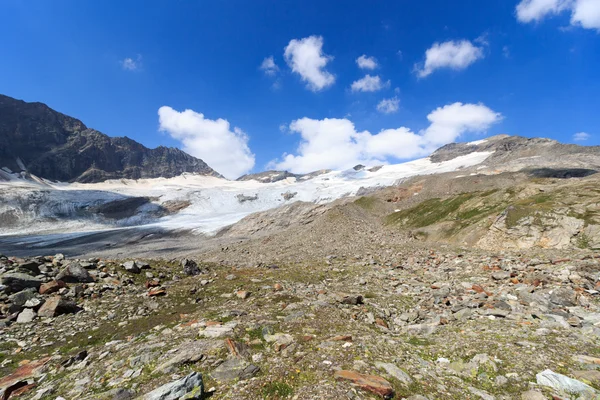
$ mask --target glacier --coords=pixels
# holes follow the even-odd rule
[[[456,171],[483,163],[493,152],[475,152],[435,164],[428,158],[373,168],[366,167],[358,170],[333,171],[307,179],[288,178],[277,182],[241,181],[232,181],[221,178],[185,173],[177,177],[133,180],[113,180],[90,184],[52,182],[39,178],[0,171],[0,237],[31,235],[70,236],[75,237],[88,233],[114,229],[129,229],[133,227],[159,227],[166,230],[186,230],[198,234],[213,235],[226,226],[233,224],[250,214],[274,208],[297,201],[320,203],[327,203],[343,197],[354,196],[361,190],[390,186],[410,177]],[[110,219],[88,212],[94,207],[116,201],[137,197],[146,197],[150,201],[137,208],[134,215],[118,219]],[[173,214],[161,216],[158,212],[166,202],[185,202],[188,206]]]

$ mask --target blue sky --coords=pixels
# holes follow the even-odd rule
[[[355,162],[391,162],[418,157],[449,140],[474,140],[497,133],[546,137],[573,143],[576,132],[590,135],[582,144],[598,144],[600,117],[600,1],[588,0],[527,0],[317,1],[243,0],[211,1],[121,1],[28,1],[7,0],[0,2],[0,93],[29,101],[40,101],[109,135],[130,137],[151,148],[160,145],[179,146],[232,176],[273,166],[301,172],[319,168],[343,168]],[[361,69],[356,60],[363,55],[375,61],[376,69]],[[265,59],[271,57],[277,69],[270,72],[260,68]],[[386,99],[388,108],[376,106]],[[371,81],[360,81],[368,74]]]

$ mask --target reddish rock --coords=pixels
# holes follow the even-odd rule
[[[376,324],[380,326],[385,328],[389,328],[389,327],[386,321],[380,318],[376,318],[375,323]]]
[[[476,285],[476,284],[472,286],[472,290],[473,290],[478,293],[486,292],[485,291],[480,285]]]
[[[39,291],[40,294],[51,294],[56,292],[62,288],[66,287],[66,284],[61,280],[55,281],[57,280],[53,280],[53,281],[48,282],[41,285]]]
[[[160,281],[157,279],[153,279],[145,282],[145,287],[148,289],[160,286]]]
[[[34,389],[37,385],[35,383],[29,384],[25,382],[19,382],[25,384],[17,388],[10,393],[10,397],[18,397],[27,393]]]
[[[240,290],[236,292],[236,296],[241,299],[246,299],[250,296],[250,292],[244,290]]]
[[[235,358],[241,359],[248,358],[250,355],[249,347],[242,343],[236,342],[229,338],[225,339],[225,344],[231,356]]]
[[[490,296],[494,295],[490,292],[486,290],[481,286],[476,284],[475,283],[472,287],[472,291],[473,290],[478,293],[485,293],[489,296]]]
[[[350,335],[340,335],[335,337],[334,337],[330,340],[337,341],[352,341],[352,336]]]
[[[149,290],[148,295],[150,297],[154,297],[163,296],[167,294],[166,290],[164,288],[158,287],[157,288],[153,288]]]
[[[275,343],[274,348],[275,351],[278,352],[282,351],[283,350],[288,347],[288,344],[286,343]]]
[[[27,381],[41,374],[45,365],[52,359],[48,357],[35,361],[33,361],[21,366],[11,374],[0,379],[0,393],[4,392],[4,398],[7,399],[13,394],[17,393],[24,390],[29,386]]]
[[[42,305],[38,311],[38,316],[50,318],[51,317],[55,317],[62,314],[75,313],[80,310],[75,303],[64,299],[60,295],[56,295],[46,300],[46,302]]]
[[[283,290],[283,286],[281,284],[277,283],[273,286],[273,287],[275,291],[281,291]]]
[[[384,379],[378,376],[361,374],[355,371],[349,370],[341,370],[335,372],[334,376],[336,380],[348,381],[361,389],[380,396],[385,399],[392,399],[394,395],[394,391],[390,383]]]

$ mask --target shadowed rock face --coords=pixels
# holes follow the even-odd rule
[[[88,128],[80,121],[55,111],[41,103],[29,103],[0,95],[0,167],[6,167],[16,172],[25,170],[30,173],[51,180],[85,182],[99,182],[107,179],[173,177],[185,172],[216,176],[221,176],[201,160],[193,157],[178,149],[162,147],[150,149],[126,137],[110,137],[98,131]]]

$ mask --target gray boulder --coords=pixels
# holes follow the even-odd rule
[[[30,288],[18,292],[13,294],[8,297],[8,300],[15,306],[24,306],[27,301],[37,297],[37,292],[34,288]]]
[[[2,276],[0,283],[8,288],[8,293],[15,293],[23,290],[29,288],[34,288],[37,290],[43,282],[41,279],[32,276],[24,273],[14,272],[10,272],[12,273],[7,273]]]
[[[201,399],[204,393],[202,375],[196,372],[193,372],[183,378],[164,385],[143,396],[143,400],[167,400],[190,399]]]
[[[24,262],[17,265],[17,268],[22,272],[27,273],[33,275],[38,275],[40,272],[39,266],[42,264],[34,260],[30,260]]]
[[[544,386],[552,388],[562,394],[572,395],[575,394],[579,395],[578,399],[596,399],[598,392],[590,386],[582,382],[554,372],[548,369],[547,369],[536,375],[536,378],[538,385]]]
[[[181,261],[181,265],[183,268],[183,273],[187,275],[193,276],[198,275],[202,272],[201,271],[197,264],[194,260],[188,259],[182,259]]]
[[[61,280],[66,283],[89,283],[94,282],[94,280],[87,270],[77,263],[72,263],[65,268],[56,276],[55,280]]]
[[[27,323],[31,322],[35,319],[36,315],[35,311],[31,309],[26,309],[20,313],[19,314],[16,321],[18,323]]]
[[[218,381],[226,382],[224,381],[242,380],[249,379],[259,372],[259,367],[253,365],[242,359],[236,358],[230,358],[218,366],[211,374],[212,377]]]
[[[128,261],[122,264],[122,265],[124,269],[128,272],[138,274],[141,272],[141,268],[137,265],[136,261]]]
[[[63,314],[75,313],[81,310],[74,302],[66,300],[59,296],[53,296],[48,299],[40,308],[38,311],[38,316],[42,317],[51,318]]]
[[[571,307],[576,305],[576,294],[574,290],[566,288],[560,288],[555,290],[551,293],[550,298],[551,303],[562,306]]]

